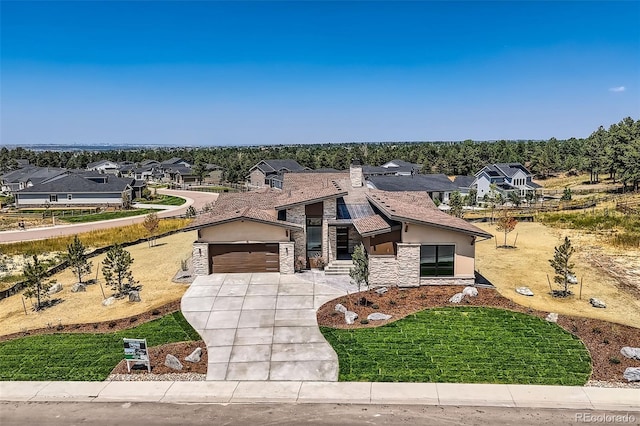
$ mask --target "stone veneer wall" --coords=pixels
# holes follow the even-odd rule
[[[352,187],[356,188],[357,187],[362,187],[363,185],[363,175],[362,166],[360,165],[353,165],[353,163],[350,167],[350,179]]]
[[[322,230],[322,255],[327,262],[330,258],[330,245],[329,230],[328,221],[332,219],[336,219],[337,211],[336,199],[323,200],[323,207]]]
[[[193,246],[192,255],[193,270],[195,275],[210,275],[209,266],[209,260],[208,243],[198,242],[194,242]]]
[[[386,286],[393,286],[398,284],[398,274],[397,261],[395,256],[369,256],[369,284],[371,287]]]
[[[398,287],[415,287],[420,286],[421,282],[420,277],[420,244],[402,243],[397,243],[397,255]]]
[[[357,246],[362,243],[362,237],[357,231],[354,226],[349,226],[348,231],[348,250],[350,254],[352,254],[356,246]]]
[[[328,232],[328,237],[329,241],[328,250],[329,250],[328,257],[328,263],[336,260],[337,256],[337,232],[335,226],[330,226]]]
[[[279,258],[280,274],[293,274],[294,272],[295,251],[293,242],[279,242]]]

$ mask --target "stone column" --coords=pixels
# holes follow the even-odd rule
[[[404,243],[397,243],[397,253],[398,283],[398,287],[416,287],[420,285],[420,244]]]
[[[204,242],[197,242],[197,241],[193,243],[192,258],[192,262],[195,275],[210,275],[209,264],[209,254],[208,250],[209,244]]]
[[[336,201],[335,199],[323,200],[323,207],[322,230],[322,255],[327,263],[330,261],[330,242],[328,221],[336,219],[337,210]]]
[[[293,242],[279,242],[279,250],[280,274],[293,274],[294,272],[295,250]]]

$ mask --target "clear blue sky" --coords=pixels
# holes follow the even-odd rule
[[[525,139],[586,137],[600,125],[609,125],[627,116],[640,119],[640,2],[619,2],[284,2],[10,2],[1,2],[1,144],[54,143],[105,143],[207,145],[378,141]]]

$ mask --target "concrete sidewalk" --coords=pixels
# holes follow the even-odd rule
[[[318,382],[236,381],[215,382],[211,381],[189,382],[157,381],[134,382],[115,381],[111,382],[0,382],[0,401],[131,402],[200,403],[315,403],[421,405],[485,406],[506,407],[625,411],[640,412],[640,389],[550,386],[477,384],[417,383]]]

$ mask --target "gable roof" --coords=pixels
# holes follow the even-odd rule
[[[470,188],[471,186],[475,180],[475,176],[467,176],[459,175],[454,177],[453,184],[458,188]]]
[[[367,196],[370,202],[384,214],[389,219],[401,222],[409,222],[436,227],[465,233],[470,235],[488,238],[492,238],[492,235],[473,225],[460,218],[455,217],[443,212],[436,208],[433,202],[426,192],[399,192],[371,191]]]
[[[364,237],[370,236],[391,231],[391,225],[378,214],[371,216],[362,218],[354,220],[353,223],[354,226],[360,235]]]
[[[7,183],[12,183],[25,182],[29,180],[38,181],[66,173],[67,169],[61,168],[41,167],[29,165],[22,168],[6,173],[2,176],[2,180]]]
[[[417,174],[412,176],[393,175],[391,176],[371,176],[366,179],[377,189],[388,191],[421,191],[434,192],[455,191],[459,187],[453,183],[445,174]]]
[[[161,163],[156,160],[150,159],[148,159],[141,162],[140,165],[144,167],[147,166],[158,165]]]
[[[111,163],[117,166],[119,166],[119,164],[117,162],[109,160],[100,160],[95,162],[89,163],[87,164],[87,168],[94,168],[102,165],[106,163]]]
[[[281,171],[300,171],[308,169],[301,165],[296,161],[292,159],[275,159],[273,160],[262,160],[252,167],[250,171],[257,168],[266,173],[271,173]]]
[[[176,165],[182,162],[189,164],[188,162],[178,157],[173,157],[169,159],[161,162],[160,164],[165,165]]]
[[[524,173],[525,175],[530,176],[532,175],[522,164],[518,163],[495,163],[497,164],[488,165],[482,168],[475,176],[479,176],[482,172],[486,172],[490,177],[495,179],[507,177],[510,178],[520,171]]]
[[[45,182],[36,184],[32,186],[19,191],[18,194],[23,193],[52,193],[56,192],[63,193],[105,193],[122,192],[133,183],[133,179],[129,178],[120,178],[113,176],[104,175],[107,180],[103,183],[99,183],[78,174],[71,173],[67,175],[57,176]]]
[[[269,211],[262,210],[254,207],[243,207],[245,208],[236,209],[219,213],[206,214],[198,216],[191,225],[184,230],[190,230],[242,220],[246,220],[255,222],[268,224],[283,227],[289,229],[303,229],[302,225],[295,224],[290,222],[278,220],[276,215]]]
[[[382,165],[381,167],[386,168],[399,168],[420,170],[422,168],[421,165],[413,163],[398,159],[394,159]]]

